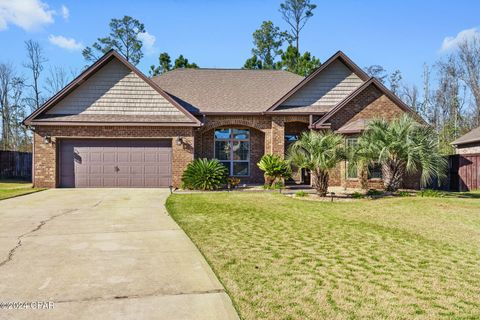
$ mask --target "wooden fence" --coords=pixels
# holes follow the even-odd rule
[[[32,153],[25,152],[7,151],[0,151],[0,178],[5,179],[12,179],[31,180],[32,174]]]
[[[459,154],[450,156],[449,161],[449,172],[450,190],[455,191],[469,191],[473,190],[480,189],[480,154]]]

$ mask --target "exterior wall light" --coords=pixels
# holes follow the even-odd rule
[[[44,137],[44,144],[50,144],[51,142],[51,137],[47,135]]]
[[[176,140],[176,145],[181,146],[183,143],[183,138],[181,137],[177,137]]]

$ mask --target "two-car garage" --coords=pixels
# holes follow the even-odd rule
[[[169,187],[172,183],[172,139],[59,139],[60,145],[58,159],[59,187]]]

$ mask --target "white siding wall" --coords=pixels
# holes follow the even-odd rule
[[[284,102],[281,106],[289,107],[298,106],[312,106],[333,107],[346,97],[349,94],[363,83],[361,79],[340,61],[336,60],[296,93]]]
[[[46,113],[51,114],[81,114],[100,115],[104,114],[127,115],[161,115],[184,116],[181,112],[143,80],[116,59],[114,59],[99,70],[76,89]]]

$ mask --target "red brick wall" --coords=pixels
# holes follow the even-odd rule
[[[285,149],[284,136],[284,124],[291,122],[301,122],[308,124],[308,116],[257,116],[208,116],[204,126],[195,131],[195,157],[201,157],[214,158],[214,138],[213,134],[215,128],[226,127],[251,128],[251,140],[250,177],[242,178],[242,183],[263,183],[263,173],[256,165],[264,153],[271,153],[280,154],[283,158]]]
[[[373,84],[368,87],[355,98],[346,105],[337,113],[329,119],[332,130],[337,130],[343,125],[354,121],[358,119],[365,119],[382,118],[390,120],[400,116],[406,112],[404,111],[378,89]]]
[[[146,138],[168,138],[172,139],[172,184],[178,188],[181,184],[181,176],[186,166],[193,160],[193,143],[194,145],[193,129],[189,127],[165,127],[109,126],[36,126],[34,136],[34,183],[36,187],[42,187],[53,188],[58,186],[57,146],[56,141],[62,138]],[[184,144],[179,146],[174,142],[177,137],[183,137]],[[43,140],[46,135],[50,136],[53,141],[49,144],[45,144]]]
[[[127,126],[119,127],[97,126],[70,127],[58,126],[37,126],[35,136],[35,163],[34,178],[36,187],[54,187],[58,185],[56,161],[56,147],[55,140],[60,137],[123,138],[170,138],[174,139],[179,136],[184,137],[186,145],[179,147],[173,140],[173,184],[177,186],[181,185],[181,175],[188,163],[192,160],[194,151],[196,157],[203,157],[212,158],[214,154],[213,129],[220,127],[245,127],[252,128],[251,147],[250,177],[242,180],[246,183],[262,183],[264,174],[255,166],[264,153],[273,153],[284,157],[285,149],[284,134],[286,129],[308,125],[309,121],[308,116],[301,115],[297,116],[282,115],[268,116],[237,116],[210,116],[206,117],[204,126],[199,128],[177,127],[133,127]],[[382,117],[389,120],[399,116],[405,112],[375,87],[371,86],[350,102],[338,113],[331,118],[332,129],[336,130],[345,124],[360,118],[367,119]],[[330,181],[332,186],[356,186],[356,181],[346,181],[345,174],[341,164],[331,172]],[[44,144],[42,138],[46,135],[52,136],[52,144]],[[404,184],[411,186],[416,184],[415,178],[410,178]],[[381,187],[381,181],[372,181],[373,185]]]
[[[378,89],[372,84],[346,105],[336,114],[330,119],[332,130],[337,130],[344,125],[360,119],[366,119],[383,118],[387,120],[392,120],[402,115],[406,112],[398,106]],[[360,181],[353,179],[346,179],[345,168],[345,164],[343,161],[336,169],[332,171],[330,179],[332,186],[341,186],[351,188],[361,188]],[[404,182],[405,188],[411,188],[418,185],[418,181],[417,177],[407,177]],[[383,181],[378,179],[370,179],[368,188],[383,189]]]

